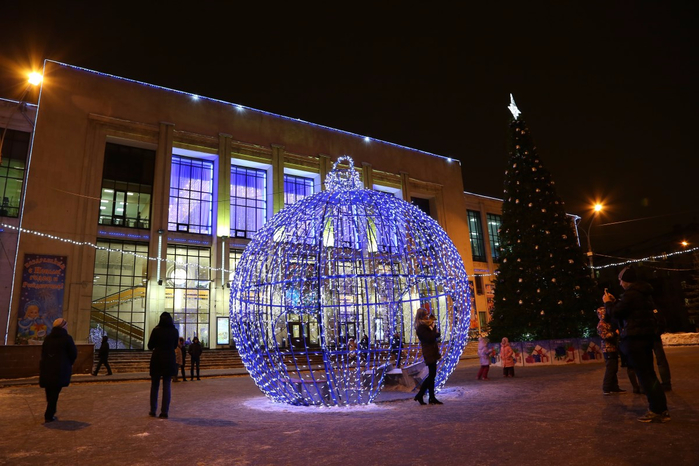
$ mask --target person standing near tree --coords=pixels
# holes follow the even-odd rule
[[[490,365],[490,351],[488,347],[488,339],[485,337],[479,337],[479,340],[477,353],[479,357],[481,365],[477,375],[477,380],[490,380],[488,376]]]
[[[653,289],[648,283],[638,280],[635,269],[626,266],[617,277],[624,291],[619,300],[606,291],[603,297],[607,314],[614,320],[620,323],[620,348],[628,359],[628,364],[635,372],[641,387],[645,392],[649,406],[648,412],[637,420],[646,423],[654,422],[661,423],[670,421],[665,394],[655,372],[653,362],[653,346],[656,336],[656,324],[653,312],[655,307],[651,296]]]
[[[97,376],[99,372],[102,365],[106,366],[107,372],[107,376],[112,375],[112,371],[110,365],[108,361],[110,348],[108,341],[108,335],[103,335],[101,345],[98,351],[98,358],[99,360],[96,368],[92,374],[93,376]]]
[[[77,357],[77,349],[73,340],[66,330],[67,322],[64,318],[58,318],[53,323],[53,327],[50,333],[44,340],[41,352],[39,386],[45,389],[47,404],[44,419],[46,423],[57,420],[56,416],[57,402],[62,388],[69,386],[72,372],[72,367]]]
[[[190,379],[194,381],[194,370],[196,365],[197,380],[201,380],[200,377],[200,358],[203,350],[199,341],[198,337],[194,337],[190,346],[189,347],[189,353],[191,358],[190,373]]]
[[[171,397],[171,378],[177,374],[178,368],[176,364],[176,357],[175,350],[178,346],[179,333],[173,322],[171,314],[164,311],[160,316],[159,324],[152,331],[148,343],[148,348],[153,351],[150,362],[151,389],[150,394],[150,407],[149,416],[156,417],[159,387],[161,379],[163,383],[161,411],[160,418],[168,419]]]
[[[505,337],[501,340],[500,355],[503,366],[503,377],[515,377],[514,371],[515,359],[514,352],[511,346],[507,337]]]
[[[627,391],[620,388],[618,382],[619,353],[618,352],[618,337],[615,326],[611,323],[606,321],[605,316],[606,312],[605,307],[601,307],[597,309],[599,320],[597,327],[597,333],[602,339],[602,348],[605,365],[605,373],[603,379],[603,395],[619,394],[623,394]]]

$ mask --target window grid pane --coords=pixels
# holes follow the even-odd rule
[[[168,230],[173,231],[186,231],[192,233],[211,234],[213,210],[213,162],[204,160],[178,156],[173,155],[170,186],[170,199],[168,219]]]
[[[304,198],[313,194],[313,188],[314,182],[312,178],[284,174],[284,203],[286,207]]]
[[[496,260],[500,257],[500,243],[499,232],[501,225],[501,216],[494,214],[487,214],[487,218],[489,238],[491,253],[492,258]]]
[[[13,217],[15,218],[19,216],[19,208],[22,196],[22,189],[29,145],[30,133],[7,129],[2,148],[2,160],[0,164],[0,217]]]
[[[165,310],[171,313],[181,336],[191,340],[194,336],[198,337],[203,347],[209,347],[209,325],[210,299],[210,269],[206,268],[211,266],[210,249],[177,245],[168,247],[168,258],[166,289]]]
[[[118,349],[144,349],[144,332],[146,292],[148,245],[144,244],[115,241],[98,240],[97,247],[113,250],[97,249],[95,257],[90,325],[91,329],[101,329],[102,334],[108,335]],[[139,257],[121,252],[131,252],[144,257]]]
[[[230,201],[231,209],[231,236],[250,238],[265,224],[267,207],[266,194],[266,188],[267,174],[265,170],[236,166],[231,166],[231,175]]]
[[[468,214],[470,235],[473,261],[486,262],[481,220],[480,217],[480,212],[468,210]]]

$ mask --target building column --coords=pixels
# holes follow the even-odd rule
[[[218,161],[218,175],[217,212],[216,233],[218,237],[230,236],[230,194],[231,172],[231,135],[221,133],[219,136]]]
[[[277,145],[272,145],[272,176],[273,198],[273,213],[275,214],[284,208],[284,156],[285,150],[283,146]]]
[[[153,185],[153,192],[150,231],[149,253],[150,257],[157,257],[160,251],[160,261],[150,261],[148,274],[149,278],[148,300],[146,310],[146,321],[144,327],[144,338],[148,338],[151,329],[157,324],[160,312],[164,309],[166,272],[167,272],[167,246],[168,228],[169,196],[174,130],[174,124],[161,122],[159,126],[158,144],[155,161],[155,173],[162,173],[162,176],[156,176]],[[159,276],[162,284],[157,283]]]
[[[364,187],[367,189],[373,189],[373,170],[372,165],[366,162],[362,162],[362,176]]]
[[[409,173],[401,171],[400,173],[401,181],[401,189],[404,200],[409,203],[411,202],[410,181]]]
[[[332,168],[332,162],[329,156],[321,154],[319,157],[319,170],[320,176],[321,190],[325,190],[325,180],[328,174]]]

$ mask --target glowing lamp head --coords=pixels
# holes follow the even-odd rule
[[[597,213],[602,211],[603,209],[603,205],[599,203],[596,203],[594,206],[594,212],[596,212]]]
[[[30,84],[35,86],[41,83],[43,79],[43,76],[39,73],[35,72],[31,72],[28,77],[28,81]]]

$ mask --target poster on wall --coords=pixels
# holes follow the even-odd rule
[[[54,319],[64,316],[62,310],[64,294],[67,257],[46,255],[26,254],[22,268],[22,284],[19,302],[17,335],[14,344],[41,344],[46,336],[51,330]]]
[[[230,345],[230,317],[217,317],[217,345]]]

